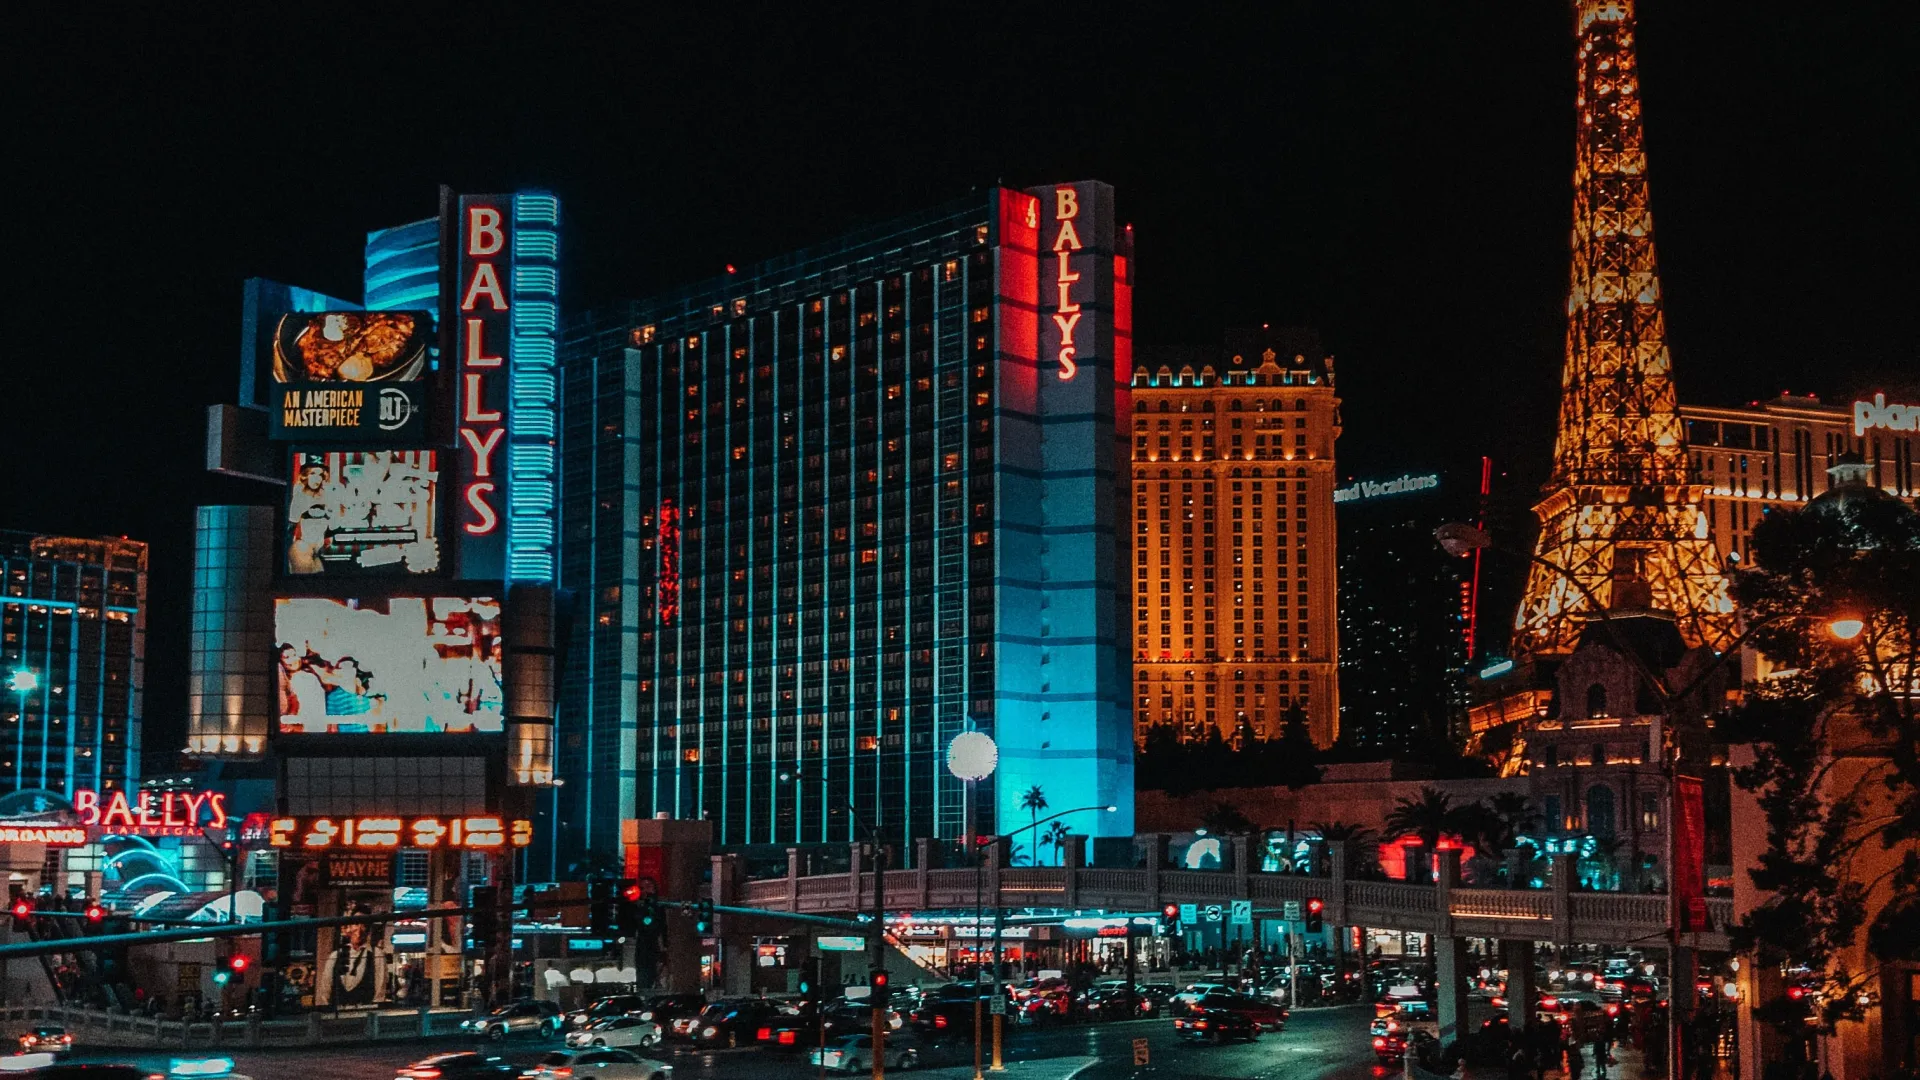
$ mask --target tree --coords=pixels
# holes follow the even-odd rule
[[[1023,796],[1019,805],[1023,809],[1029,809],[1032,820],[1031,828],[1037,832],[1038,819],[1040,812],[1048,808],[1048,802],[1040,785],[1033,785]],[[1037,854],[1039,845],[1039,838],[1036,834],[1032,839],[1036,856],[1033,863],[1038,864]]]
[[[1736,948],[1754,951],[1761,965],[1804,964],[1822,984],[1812,996],[1815,1023],[1824,1031],[1862,1014],[1861,991],[1878,983],[1880,963],[1920,961],[1920,727],[1913,688],[1920,664],[1920,513],[1840,472],[1865,467],[1842,459],[1836,487],[1801,510],[1771,512],[1753,528],[1750,567],[1735,576],[1734,593],[1757,647],[1783,672],[1753,687],[1719,727],[1729,742],[1751,747],[1751,762],[1734,770],[1735,783],[1755,796],[1768,844],[1749,877],[1768,897],[1732,930]],[[1806,1002],[1756,1002],[1756,1008],[1784,1031],[1805,1034]]]
[[[1317,763],[1319,752],[1313,743],[1309,731],[1309,720],[1305,711],[1296,700],[1282,716],[1282,735],[1273,762],[1276,780],[1293,790],[1316,783],[1321,779],[1322,771]]]
[[[1070,835],[1068,828],[1063,821],[1053,821],[1041,836],[1040,843],[1046,846],[1050,846],[1055,850],[1056,864],[1064,866],[1064,848]]]
[[[1400,798],[1385,820],[1386,833],[1397,839],[1416,839],[1427,860],[1437,851],[1444,837],[1461,834],[1463,825],[1471,826],[1461,808],[1453,805],[1450,794],[1426,784],[1415,798]]]
[[[1379,876],[1377,838],[1373,830],[1363,825],[1338,820],[1329,822],[1315,822],[1309,827],[1321,837],[1323,848],[1330,858],[1331,851],[1337,848],[1346,852],[1346,871],[1349,878],[1365,878]]]
[[[1210,833],[1223,836],[1247,835],[1256,831],[1256,825],[1239,808],[1230,803],[1222,801],[1215,804],[1202,818],[1202,827]]]

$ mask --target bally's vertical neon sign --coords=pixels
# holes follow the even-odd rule
[[[1080,213],[1078,193],[1073,187],[1062,186],[1054,190],[1054,217],[1056,228],[1050,247],[1056,262],[1054,282],[1058,295],[1057,309],[1052,317],[1060,336],[1057,354],[1057,378],[1063,381],[1070,380],[1077,374],[1075,332],[1082,318],[1081,307],[1075,298],[1074,287],[1082,275],[1072,268],[1071,256],[1084,248],[1074,223]]]
[[[506,407],[512,307],[510,296],[511,239],[510,196],[463,196],[460,201],[459,264],[455,313],[458,350],[458,391],[457,452],[461,468],[459,497],[456,507],[463,577],[500,578],[504,552]]]
[[[555,563],[557,474],[558,199],[546,193],[524,192],[516,194],[462,196],[459,205],[457,269],[451,316],[458,361],[456,446],[461,481],[455,508],[462,578],[552,581]]]

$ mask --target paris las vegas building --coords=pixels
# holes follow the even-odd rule
[[[561,351],[561,577],[576,598],[560,708],[559,766],[568,781],[551,799],[557,870],[617,851],[619,821],[660,815],[711,820],[716,842],[732,846],[844,842],[862,835],[848,805],[892,842],[959,835],[1028,819],[1020,801],[1037,787],[1052,810],[1116,806],[1065,820],[1080,835],[1132,834],[1132,749],[1116,514],[1125,513],[1123,462],[1131,351],[1132,246],[1104,183],[988,190],[697,285],[570,319]],[[998,769],[970,795],[943,762],[949,742],[972,729],[998,741]]]
[[[1279,737],[1282,717],[1296,704],[1307,714],[1310,737],[1324,747],[1339,737],[1334,450],[1341,426],[1332,362],[1311,330],[1231,330],[1220,349],[1143,350],[1132,371],[1132,499],[1135,722],[1141,737],[1155,725],[1171,726],[1182,739],[1201,739],[1214,730],[1227,740]]]

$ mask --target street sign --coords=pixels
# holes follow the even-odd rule
[[[1222,921],[1225,913],[1222,905],[1216,904],[1210,904],[1205,906],[1203,912],[1205,921],[1212,923],[1218,923]]]
[[[1233,900],[1231,904],[1231,924],[1238,926],[1251,926],[1253,921],[1252,912],[1252,902],[1248,900]]]
[[[1198,904],[1184,903],[1180,905],[1180,922],[1183,927],[1190,927],[1198,924]]]
[[[990,1015],[1005,1015],[1006,1011],[1007,996],[1004,993],[994,994],[990,1002]]]
[[[1149,1041],[1145,1038],[1134,1038],[1132,1042],[1133,1065],[1137,1067],[1148,1066],[1150,1059]]]
[[[1283,902],[1283,910],[1284,918],[1289,921],[1299,921],[1303,918],[1302,902],[1295,900],[1288,900]]]

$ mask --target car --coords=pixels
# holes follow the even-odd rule
[[[662,1031],[659,1024],[632,1016],[621,1015],[599,1020],[588,1027],[567,1033],[565,1040],[567,1046],[576,1049],[602,1047],[648,1048],[658,1045],[662,1039]]]
[[[1255,1040],[1259,1037],[1261,1028],[1246,1015],[1222,1009],[1201,1008],[1189,1015],[1176,1017],[1174,1021],[1176,1035],[1190,1041],[1207,1041],[1218,1043],[1231,1039]]]
[[[809,1053],[809,1063],[824,1069],[846,1072],[859,1072],[871,1067],[873,1041],[871,1035],[847,1035],[823,1048],[816,1047]],[[884,1044],[885,1067],[906,1070],[915,1068],[919,1063],[921,1049],[918,1041],[910,1035],[899,1033],[887,1037]]]
[[[662,1025],[667,1030],[675,1019],[695,1015],[708,1004],[703,994],[696,993],[656,995],[648,999],[635,1015],[640,1019],[653,1021]]]
[[[500,1041],[511,1034],[531,1034],[539,1036],[558,1035],[565,1023],[557,1004],[543,1001],[521,1001],[502,1006],[488,1013],[461,1021],[461,1031]]]
[[[816,1048],[823,1043],[833,1043],[846,1036],[871,1033],[872,1007],[863,1002],[843,1000],[831,1004],[821,1010],[801,1009],[770,1024],[766,1038],[756,1031],[756,1042],[770,1045],[778,1049],[796,1050],[806,1046]],[[889,1031],[898,1031],[906,1025],[906,1017],[898,1011],[889,1009],[885,1020]]]
[[[38,1080],[147,1080],[158,1075],[134,1066],[115,1064],[56,1063],[56,1058],[49,1051],[37,1051],[30,1054],[0,1056],[0,1074],[34,1078]],[[230,1074],[224,1080],[247,1080]]]
[[[1268,1001],[1234,993],[1214,992],[1202,996],[1196,1004],[1196,1012],[1228,1012],[1242,1017],[1260,1029],[1278,1031],[1283,1027],[1289,1015],[1287,1010]]]
[[[63,1055],[71,1051],[74,1037],[63,1028],[55,1026],[36,1026],[18,1037],[21,1055],[42,1052],[56,1055]]]
[[[522,1071],[497,1055],[472,1051],[436,1054],[396,1070],[395,1080],[487,1080],[491,1078],[518,1078]]]
[[[1380,1064],[1390,1066],[1399,1065],[1404,1059],[1408,1043],[1406,1032],[1374,1034],[1371,1038],[1372,1049]]]
[[[623,994],[599,998],[582,1008],[569,1011],[566,1016],[567,1028],[576,1030],[613,1017],[636,1014],[646,1009],[649,999],[640,995]]]
[[[556,1051],[544,1055],[529,1072],[522,1074],[529,1080],[572,1080],[576,1078],[592,1078],[596,1080],[671,1080],[672,1066],[656,1060],[645,1058],[628,1050],[616,1048],[597,1048],[585,1050]]]
[[[1156,1017],[1165,1006],[1167,995],[1157,989],[1118,983],[1100,983],[1083,992],[1077,1002],[1090,1018],[1104,1020],[1120,1020]]]
[[[680,1036],[701,1046],[712,1047],[719,1046],[730,1047],[753,1043],[761,1027],[770,1027],[776,1019],[784,1020],[792,1014],[778,1002],[762,999],[739,999],[710,1004],[692,1019]],[[673,1031],[681,1032],[680,1021],[676,1021]]]
[[[993,992],[990,985],[970,982],[960,982],[934,988],[923,995],[918,1008],[912,1014],[912,1025],[921,1033],[936,1037],[971,1033],[974,1025],[975,1005],[977,1001],[983,1017],[990,1013]]]
[[[1172,996],[1170,1008],[1177,1013],[1193,1011],[1200,998],[1209,993],[1218,992],[1231,992],[1233,988],[1224,983],[1212,982],[1190,984]]]

